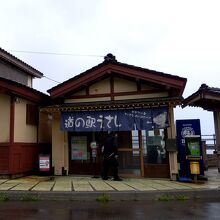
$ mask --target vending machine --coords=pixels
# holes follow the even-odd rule
[[[201,136],[199,135],[193,135],[189,136],[186,136],[185,139],[186,156],[186,160],[188,160],[190,168],[191,179],[192,177],[194,181],[197,181],[198,178],[199,177],[197,176],[204,172],[201,170],[200,172],[200,165],[203,160],[201,150]]]
[[[199,177],[203,178],[204,176],[204,165],[202,153],[201,131],[200,126],[200,120],[198,119],[192,119],[190,120],[177,120],[176,123],[177,145],[178,152],[179,174],[179,179],[182,180],[192,180],[196,181]]]

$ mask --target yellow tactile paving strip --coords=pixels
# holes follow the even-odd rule
[[[104,181],[100,178],[94,178],[86,176],[65,176],[55,177],[29,176],[21,178],[9,180],[7,179],[0,179],[0,192],[9,190],[12,191],[63,191],[67,192],[74,191],[78,192],[107,191],[151,191],[170,190],[209,189],[220,189],[220,174],[216,172],[208,176],[209,180],[202,183],[201,182],[195,183],[187,183],[167,180],[159,179],[144,179],[142,178],[138,179],[124,178],[123,181],[114,181],[110,180]]]

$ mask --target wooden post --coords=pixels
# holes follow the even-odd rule
[[[175,152],[169,152],[169,164],[170,174],[170,178],[171,180],[175,180],[177,179],[178,171],[177,154],[176,150]],[[170,138],[174,139],[176,136],[175,128],[174,124],[174,114],[173,107],[171,104],[169,107],[169,113],[170,127],[167,128],[167,132],[168,138]]]
[[[217,158],[217,165],[218,171],[220,174],[220,112],[218,111],[214,111],[214,120],[215,126],[216,142]]]
[[[143,148],[142,135],[142,131],[140,130],[138,130],[138,136],[139,142],[140,156],[140,165],[141,173],[141,177],[144,177],[144,160],[143,155],[144,157],[143,152]]]

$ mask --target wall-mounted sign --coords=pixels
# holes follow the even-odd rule
[[[186,151],[186,155],[189,159],[190,157],[193,158],[200,158],[201,156],[200,146],[201,140],[200,136],[196,135],[192,136],[188,136],[190,137],[186,136],[185,139]]]
[[[85,136],[72,136],[71,139],[71,159],[74,160],[87,160],[87,137]]]
[[[44,172],[46,171],[50,171],[50,156],[48,155],[39,155],[39,170]]]
[[[89,111],[61,112],[61,129],[67,131],[119,131],[142,130],[149,130],[162,128],[166,128],[168,125],[168,112],[166,107],[159,108],[136,109],[120,110],[98,111]]]

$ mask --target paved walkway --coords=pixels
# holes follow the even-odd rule
[[[165,179],[154,179],[142,178],[138,179],[128,178],[124,178],[123,181],[102,180],[101,178],[94,178],[87,176],[65,176],[67,177],[59,176],[53,177],[29,176],[16,179],[0,179],[0,201],[5,199],[14,200],[19,200],[28,201],[37,199],[38,200],[79,200],[83,201],[88,200],[92,201],[97,200],[98,197],[102,197],[104,194],[112,200],[117,200],[121,201],[130,200],[157,200],[164,196],[183,199],[186,198],[191,199],[206,198],[216,198],[220,199],[220,175],[217,171],[217,169],[210,169],[206,174],[208,181],[206,181],[195,183],[187,183],[172,181]]]
[[[33,176],[29,176],[11,180],[7,179],[0,179],[0,191],[23,191],[46,192],[51,192],[49,191],[58,192],[111,192],[115,191],[116,192],[121,191],[119,192],[148,191],[167,191],[175,190],[209,189],[220,189],[220,175],[217,171],[217,169],[209,169],[209,171],[205,173],[209,180],[207,181],[195,183],[186,183],[174,181],[163,179],[152,179],[142,178],[140,179],[124,178],[123,181],[102,180],[101,178],[94,178],[86,176],[65,176],[67,177],[60,176],[49,178],[51,177]]]

